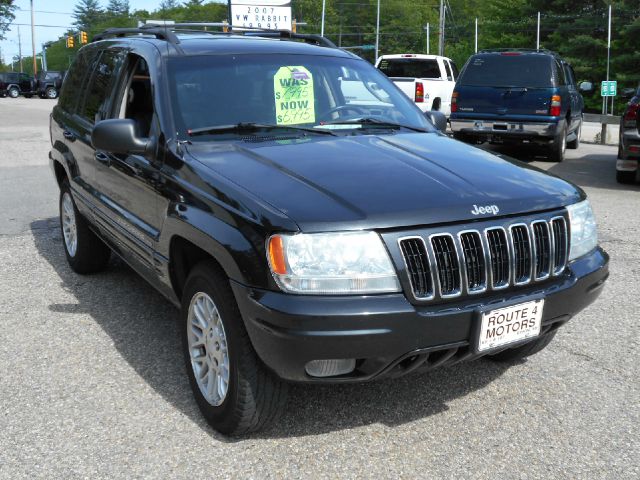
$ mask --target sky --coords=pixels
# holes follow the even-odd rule
[[[72,13],[77,0],[33,0],[35,13],[35,25],[53,25],[58,27],[35,26],[35,32],[36,52],[41,52],[42,43],[58,39],[73,23]],[[19,8],[15,13],[15,19],[11,28],[5,35],[6,39],[0,42],[1,54],[5,64],[9,64],[14,56],[18,55],[18,28],[17,24],[21,24],[19,28],[22,45],[22,56],[30,56],[32,52],[30,0],[15,0],[14,4]],[[131,11],[144,10],[152,11],[158,8],[160,0],[129,0]],[[105,7],[108,0],[101,0],[100,3]]]

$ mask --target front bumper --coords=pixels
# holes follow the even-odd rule
[[[479,310],[489,303],[493,309],[509,303],[518,303],[543,296],[545,300],[542,335],[561,325],[596,299],[608,276],[608,255],[598,248],[590,254],[571,263],[562,275],[549,283],[478,297],[460,299],[437,305],[421,306],[412,305],[403,294],[364,296],[327,297],[294,295],[251,288],[232,282],[232,287],[253,346],[264,363],[279,376],[287,380],[302,382],[359,382],[387,376],[398,376],[412,371],[479,357],[474,351],[476,324],[479,318]],[[321,378],[310,377],[305,371],[305,366],[310,360],[357,358],[356,371],[339,377]]]
[[[452,132],[479,138],[490,138],[524,140],[537,140],[550,141],[556,136],[558,126],[558,122],[534,122],[518,120],[496,120],[450,118],[451,128]]]

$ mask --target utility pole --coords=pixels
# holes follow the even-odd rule
[[[610,60],[611,38],[612,15],[612,6],[613,5],[609,4],[609,8],[608,29],[608,35],[607,58],[607,67],[606,80],[609,81],[610,75]],[[613,95],[611,104],[613,112]],[[607,109],[605,109],[605,114],[607,113]]]
[[[475,53],[477,53],[478,49],[478,19],[476,16],[475,21]]]
[[[537,14],[537,35],[536,50],[539,51],[540,47],[540,25],[541,15],[539,11]]]
[[[34,9],[33,0],[30,0],[31,14],[31,34],[32,38],[33,72],[34,77],[37,73],[37,65],[36,52],[35,33]]]
[[[430,53],[430,25],[428,22],[425,27],[423,27],[426,33],[426,52],[428,56]]]
[[[324,36],[325,19],[326,1],[327,0],[323,0],[322,6],[321,23],[321,36]]]
[[[19,61],[20,73],[23,73],[23,67],[22,56],[21,43],[20,26],[18,25],[18,37],[19,57]]]
[[[444,57],[444,51],[445,31],[444,33],[445,25],[445,9],[444,0],[440,0],[440,8],[439,31],[439,55]]]
[[[377,62],[377,60],[379,56],[379,39],[380,17],[380,0],[378,0],[377,5],[377,12],[376,29],[376,33],[375,54],[375,59]]]

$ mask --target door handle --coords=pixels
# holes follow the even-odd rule
[[[95,159],[99,162],[107,166],[110,166],[110,157],[106,154],[102,152],[96,152],[95,155]]]
[[[75,135],[72,132],[65,130],[63,132],[64,139],[65,138],[69,140],[73,140],[75,139]]]

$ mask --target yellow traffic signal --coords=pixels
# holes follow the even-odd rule
[[[74,38],[73,36],[67,36],[66,43],[67,48],[74,48],[75,43]]]
[[[80,34],[80,43],[82,44],[86,44],[88,41],[87,34],[85,31],[81,31]]]

